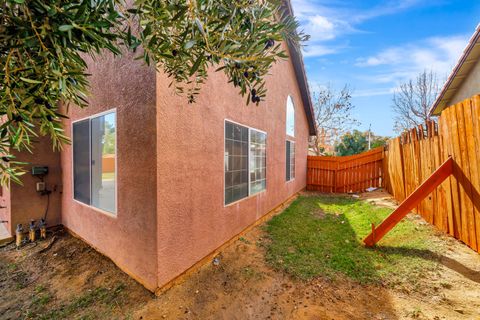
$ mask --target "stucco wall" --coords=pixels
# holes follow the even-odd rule
[[[155,69],[145,66],[128,55],[114,59],[111,54],[105,54],[94,62],[89,60],[89,71],[91,75],[91,95],[88,108],[82,110],[78,108],[70,108],[70,117],[72,122],[113,108],[117,109],[117,213],[115,217],[73,200],[72,179],[72,149],[68,145],[62,153],[62,161],[64,188],[62,203],[62,223],[68,228],[110,258],[125,271],[152,290],[157,287],[156,242],[156,169],[156,116],[155,93]],[[66,132],[71,136],[71,121],[66,121]]]
[[[283,61],[273,67],[267,81],[268,99],[258,106],[251,104],[246,106],[245,101],[221,73],[211,74],[198,99],[197,103],[189,105],[185,97],[176,97],[168,86],[170,81],[162,74],[157,75],[157,126],[158,130],[157,147],[157,175],[158,191],[157,196],[158,218],[158,285],[162,286],[204,257],[306,185],[306,163],[308,132],[307,122],[291,61]],[[228,119],[267,132],[267,191],[225,207],[224,201],[224,119]],[[290,182],[285,181],[286,100],[289,94],[293,97],[296,109],[295,125],[296,157],[296,179]]]
[[[60,215],[61,209],[62,175],[59,152],[54,152],[52,146],[51,141],[49,136],[41,137],[36,138],[33,144],[33,153],[25,152],[14,152],[18,160],[29,163],[24,168],[28,172],[21,177],[23,185],[21,185],[11,182],[10,188],[11,194],[10,198],[12,215],[11,232],[14,234],[17,223],[22,223],[25,231],[28,230],[28,224],[31,219],[38,221],[40,218],[44,217],[48,200],[47,226],[53,226],[61,223],[61,219]],[[36,183],[42,180],[30,174],[32,166],[48,166],[49,172],[43,179],[46,184],[46,188],[52,192],[49,197],[39,194],[36,190]]]
[[[461,86],[457,89],[455,94],[450,100],[446,105],[448,106],[455,104],[471,97],[475,95],[480,93],[480,61],[477,61],[475,65],[471,70],[466,79],[462,82]]]
[[[12,228],[13,224],[11,222],[11,209],[10,192],[10,188],[2,187],[0,187],[1,189],[0,202],[0,220],[5,221],[4,226],[10,235],[14,234]]]

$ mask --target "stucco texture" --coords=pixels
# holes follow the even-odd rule
[[[176,96],[169,87],[170,79],[138,61],[130,54],[117,58],[106,52],[94,60],[88,59],[91,87],[88,108],[69,107],[69,119],[64,121],[66,134],[71,138],[72,122],[116,108],[116,155],[117,213],[113,215],[73,199],[72,146],[67,144],[60,153],[52,152],[48,139],[41,139],[37,148],[40,152],[24,160],[41,165],[48,165],[50,170],[47,181],[49,188],[53,190],[48,217],[50,225],[61,223],[73,233],[110,258],[122,269],[152,291],[166,284],[240,232],[306,186],[306,161],[308,145],[308,124],[291,60],[285,60],[275,64],[267,80],[268,98],[258,106],[246,102],[221,73],[212,72],[195,104],[188,104],[186,96]],[[267,132],[267,187],[265,191],[227,206],[224,205],[224,125],[226,119]],[[3,202],[11,201],[12,221],[25,223],[31,218],[37,219],[43,216],[46,199],[35,192],[35,177],[25,176],[26,187],[21,189],[13,185],[11,197],[5,192]],[[286,182],[286,171],[285,143],[287,139],[295,141],[295,180]],[[295,137],[286,137],[286,106],[288,94],[292,97],[295,107]],[[9,216],[9,206],[0,215]]]
[[[156,227],[156,139],[155,70],[133,59],[133,55],[126,55],[116,59],[110,53],[106,53],[94,61],[89,60],[91,91],[88,109],[70,108],[70,120],[65,122],[67,135],[71,136],[71,122],[115,108],[117,113],[116,139],[117,157],[117,214],[114,216],[73,200],[72,179],[72,147],[67,145],[61,156],[63,172],[64,190],[62,200],[62,223],[70,230],[110,258],[125,271],[151,290],[157,288]]]
[[[456,92],[450,100],[447,105],[448,106],[458,103],[475,95],[480,93],[480,61],[476,61],[474,66],[471,70],[468,75],[463,81],[460,86],[456,90]]]
[[[222,73],[211,73],[195,104],[188,104],[186,98],[174,95],[169,87],[170,80],[162,73],[157,74],[157,185],[157,210],[158,286],[164,285],[220,246],[291,196],[306,186],[306,164],[308,137],[308,126],[292,64],[288,59],[275,64],[267,81],[267,100],[258,106],[252,104],[248,105]],[[224,123],[226,119],[267,132],[267,187],[266,191],[224,207]],[[295,106],[295,133],[296,151],[296,179],[289,182],[285,181],[286,104],[288,95],[292,96]]]
[[[38,220],[46,215],[47,226],[53,226],[61,223],[61,215],[62,172],[60,162],[60,152],[53,150],[52,144],[49,136],[40,136],[33,141],[33,153],[26,152],[13,152],[18,160],[27,163],[24,168],[27,172],[21,178],[23,185],[21,185],[11,182],[10,187],[10,202],[12,215],[10,229],[14,235],[16,225],[20,223],[24,225],[24,231],[28,230],[28,224],[31,219]],[[48,199],[47,195],[42,195],[36,191],[36,183],[41,181],[40,178],[31,174],[31,170],[32,166],[48,166],[49,173],[44,176],[43,180],[46,184],[46,189],[52,191]],[[46,212],[47,207],[48,202],[48,212]]]
[[[0,233],[4,236],[8,236],[5,234],[5,230],[10,236],[14,234],[13,231],[13,223],[11,222],[12,216],[11,218],[11,213],[10,188],[2,187],[0,187],[1,188],[0,201],[0,220],[3,221],[3,225],[4,229],[3,234],[1,231]]]

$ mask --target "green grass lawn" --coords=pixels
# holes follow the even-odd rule
[[[393,284],[404,280],[414,281],[422,276],[423,272],[434,269],[437,264],[437,255],[442,249],[440,242],[433,234],[431,227],[419,223],[412,218],[406,218],[384,237],[375,248],[367,248],[362,245],[362,240],[371,230],[371,223],[379,224],[392,210],[375,206],[366,202],[348,197],[314,196],[301,196],[296,200],[281,214],[275,217],[267,224],[266,229],[270,239],[266,245],[268,262],[277,269],[283,270],[295,277],[306,280],[320,276],[334,278],[339,275],[346,276],[361,283],[380,283]]]

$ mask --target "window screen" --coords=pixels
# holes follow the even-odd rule
[[[74,199],[84,203],[112,213],[116,213],[116,191],[115,193],[116,175],[116,112],[111,112],[99,116],[95,116],[88,119],[73,123],[73,145]]]
[[[266,189],[266,134],[262,132],[257,131],[253,129],[250,129],[250,190],[250,194],[254,194]]]
[[[229,122],[225,122],[225,204],[231,203],[246,197],[248,196],[248,140],[249,132],[248,128],[240,125]]]
[[[289,181],[295,178],[295,143],[292,141],[287,140],[286,143],[286,181]]]
[[[85,120],[73,123],[73,171],[74,199],[87,204],[90,204],[90,136],[90,120]]]

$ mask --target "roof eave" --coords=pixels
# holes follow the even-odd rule
[[[316,127],[314,117],[313,105],[308,84],[306,73],[303,61],[303,57],[301,52],[297,45],[287,40],[287,45],[289,50],[289,54],[294,68],[296,79],[300,89],[302,101],[307,118],[309,126],[309,134],[312,136],[316,135]],[[289,0],[285,0],[284,3],[285,12],[289,15],[293,17],[293,10],[291,4]]]
[[[460,71],[463,65],[468,59],[469,56],[476,44],[480,39],[480,23],[477,27],[475,32],[470,39],[468,43],[456,65],[453,69],[452,72],[447,79],[440,93],[435,101],[431,107],[429,111],[429,116],[436,116],[440,114],[446,106],[441,106],[442,102],[447,103],[444,99],[446,92],[449,90],[452,83]]]

